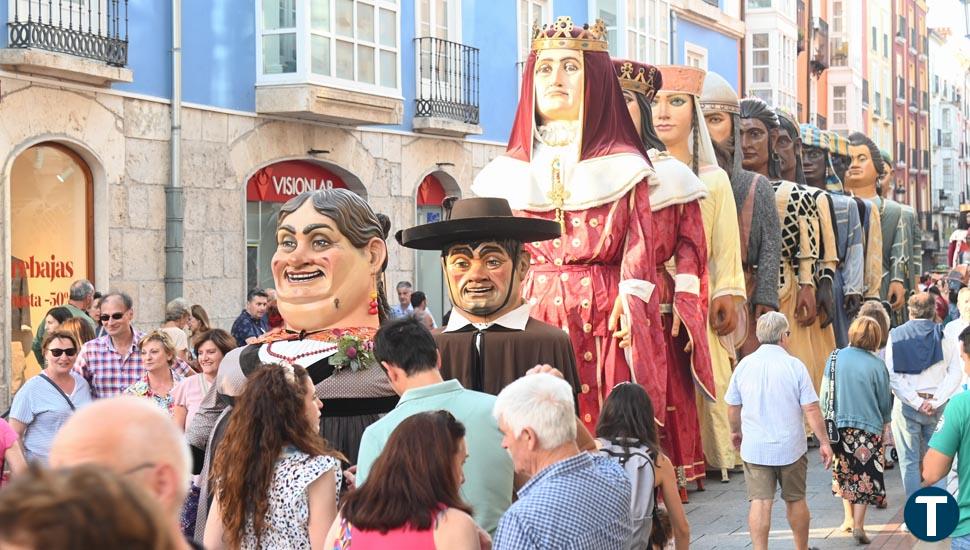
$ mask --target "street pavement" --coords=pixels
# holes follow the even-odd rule
[[[748,503],[745,492],[744,475],[733,472],[729,483],[721,483],[719,473],[705,483],[705,492],[689,491],[690,502],[685,505],[691,531],[691,548],[701,550],[732,550],[752,548],[747,523]],[[843,517],[842,501],[831,494],[831,472],[823,469],[817,448],[810,448],[807,487],[807,501],[812,516],[809,546],[822,550],[860,548],[850,534],[838,532]],[[882,511],[870,505],[866,519],[867,533],[873,542],[867,547],[871,550],[947,549],[951,546],[947,541],[934,544],[920,542],[911,535],[902,530],[904,494],[898,466],[886,472],[885,479],[889,506]],[[793,548],[793,539],[786,520],[784,503],[776,493],[772,516],[769,546],[771,550]]]

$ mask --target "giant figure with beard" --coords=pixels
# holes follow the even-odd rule
[[[741,145],[744,168],[768,177],[775,190],[775,201],[781,230],[782,244],[782,259],[779,269],[779,310],[788,318],[791,334],[789,352],[807,365],[815,380],[815,353],[812,347],[811,327],[817,317],[815,296],[816,262],[819,258],[818,209],[815,200],[800,185],[780,178],[779,158],[773,147],[782,129],[776,113],[760,98],[746,98],[740,101]]]
[[[321,434],[353,464],[356,460],[364,428],[395,407],[398,399],[380,366],[372,362],[372,340],[380,323],[387,318],[388,311],[382,277],[387,265],[386,239],[391,225],[386,217],[375,213],[362,198],[345,189],[326,189],[301,194],[282,205],[277,224],[277,249],[270,263],[284,326],[262,335],[256,343],[230,351],[223,360],[215,383],[206,395],[186,434],[195,456],[196,473],[206,474],[231,415],[233,399],[243,392],[247,376],[264,363],[287,363],[306,367],[322,405]],[[202,486],[196,528],[196,539],[201,541],[209,504],[209,482]]]
[[[830,353],[837,347],[833,326],[837,308],[842,308],[842,301],[836,302],[834,290],[834,278],[840,263],[837,242],[837,224],[832,198],[824,189],[808,186],[805,180],[801,150],[802,145],[799,124],[791,113],[781,108],[775,108],[780,125],[776,137],[773,150],[778,160],[778,175],[784,180],[796,183],[801,191],[808,194],[814,200],[818,219],[818,231],[819,255],[815,270],[816,305],[817,315],[808,328],[814,357],[813,363],[806,363],[812,376],[816,391],[820,390],[824,366]]]
[[[865,293],[864,275],[865,271],[865,235],[859,209],[856,201],[842,192],[833,190],[827,184],[827,176],[831,162],[828,149],[828,136],[813,124],[801,124],[799,128],[803,172],[806,185],[822,192],[827,192],[831,205],[837,260],[837,266],[832,279],[832,289],[835,307],[833,325],[837,347],[843,348],[848,345],[848,325],[858,312]],[[874,247],[875,251],[881,254],[881,249]]]
[[[562,238],[526,244],[533,265],[523,285],[523,295],[533,307],[533,317],[568,331],[575,352],[582,391],[578,398],[582,421],[591,428],[595,425],[602,402],[615,384],[629,380],[643,385],[652,398],[659,423],[671,402],[668,393],[669,369],[691,367],[668,364],[664,335],[672,324],[670,313],[661,321],[660,301],[671,304],[684,322],[680,346],[692,326],[703,326],[704,312],[698,303],[700,280],[685,262],[684,275],[672,280],[658,270],[657,247],[662,247],[655,233],[650,187],[654,172],[628,114],[607,51],[604,25],[599,21],[591,27],[576,27],[568,17],[559,17],[554,25],[535,31],[531,52],[525,64],[520,100],[506,153],[490,162],[477,176],[472,188],[476,195],[505,198],[519,216],[554,220],[562,226]],[[709,359],[695,362],[693,376],[706,393],[713,395]],[[695,357],[706,354],[706,345],[695,339]],[[671,233],[677,234],[677,218],[669,218]],[[686,403],[693,399],[693,386],[689,395],[678,396]],[[692,257],[703,258],[706,251],[693,250]],[[673,255],[672,245],[664,254]]]

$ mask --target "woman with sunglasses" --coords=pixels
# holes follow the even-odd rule
[[[89,384],[83,377],[73,371],[79,345],[73,334],[65,330],[54,330],[45,336],[42,346],[45,368],[39,375],[29,379],[15,395],[9,417],[10,424],[21,438],[27,460],[31,462],[37,461],[46,464],[49,450],[54,436],[75,410],[92,400]]]

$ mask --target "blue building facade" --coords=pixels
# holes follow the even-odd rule
[[[467,194],[475,174],[504,149],[518,101],[522,63],[528,53],[532,23],[551,23],[555,16],[568,15],[579,23],[602,17],[610,27],[612,55],[660,64],[685,59],[681,42],[697,42],[718,53],[709,63],[728,77],[729,47],[676,13],[681,0],[529,0],[510,2],[475,0],[216,0],[181,3],[181,94],[173,94],[173,0],[93,0],[83,3],[48,0],[0,0],[0,12],[8,16],[0,43],[0,254],[24,261],[0,269],[0,300],[15,305],[0,316],[0,335],[11,345],[0,348],[0,360],[8,367],[0,381],[0,399],[37,366],[27,352],[31,334],[50,307],[63,301],[71,281],[86,276],[99,289],[120,288],[135,298],[136,325],[146,329],[160,324],[166,301],[178,295],[205,306],[215,326],[227,327],[239,312],[248,288],[272,285],[268,262],[275,248],[275,220],[281,204],[301,191],[328,186],[350,188],[392,219],[392,231],[441,218],[441,197]],[[447,303],[437,254],[417,254],[389,240],[388,287],[406,279],[427,292],[431,309],[439,320]],[[49,231],[68,222],[74,231]]]
[[[696,66],[720,74],[740,92],[744,88],[741,74],[742,45],[744,41],[744,25],[741,19],[742,6],[740,0],[673,0],[672,8],[671,40],[673,44],[673,64]]]

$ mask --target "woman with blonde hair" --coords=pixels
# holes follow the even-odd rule
[[[883,339],[882,329],[877,321],[869,317],[858,316],[848,329],[849,347],[833,352],[828,361],[823,376],[821,398],[822,408],[827,422],[834,421],[839,437],[832,441],[834,456],[832,467],[833,477],[832,492],[843,499],[844,517],[841,529],[852,533],[858,544],[868,544],[870,541],[863,528],[867,505],[877,505],[886,498],[883,476],[883,464],[884,456],[883,433],[891,418],[891,394],[889,374],[884,362],[876,354]]]
[[[82,345],[96,337],[95,332],[87,321],[79,317],[71,317],[62,323],[59,328],[73,334],[79,345]]]
[[[145,372],[141,380],[125,389],[123,393],[149,398],[158,406],[172,416],[174,412],[174,400],[173,391],[175,387],[184,378],[173,368],[176,360],[176,349],[175,344],[165,331],[161,329],[150,332],[141,338],[139,345]]]

